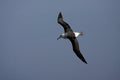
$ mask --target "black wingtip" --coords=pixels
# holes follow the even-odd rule
[[[62,14],[63,13],[59,12],[58,19],[61,18],[62,18]]]
[[[77,54],[76,54],[80,60],[82,60],[85,64],[89,64],[87,62],[81,53]]]
[[[86,60],[84,58],[80,59],[85,63],[88,64]]]
[[[87,64],[89,64],[85,61],[82,61]]]

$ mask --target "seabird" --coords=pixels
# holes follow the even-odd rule
[[[69,25],[69,24],[64,21],[63,18],[61,11],[58,16],[58,22],[64,29],[64,33],[60,35],[57,39],[57,40],[61,38],[65,39],[69,39],[71,41],[73,48],[73,50],[80,60],[81,60],[85,63],[87,64],[87,62],[81,53],[79,49],[79,45],[77,39],[77,38],[79,35],[83,35],[83,32],[73,32],[73,31]]]

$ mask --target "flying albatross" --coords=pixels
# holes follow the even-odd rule
[[[64,33],[60,35],[57,39],[57,40],[61,38],[65,39],[69,39],[71,41],[73,48],[73,50],[80,60],[81,60],[85,63],[87,64],[87,62],[81,53],[79,49],[79,45],[77,39],[77,38],[79,35],[83,35],[83,33],[81,32],[73,32],[73,31],[69,25],[69,24],[64,21],[62,16],[61,11],[58,16],[58,22],[64,29]]]

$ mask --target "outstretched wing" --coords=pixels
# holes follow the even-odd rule
[[[63,26],[65,32],[72,31],[72,30],[69,25],[69,24],[66,23],[63,19],[61,12],[60,12],[58,16],[58,23]]]
[[[71,41],[73,48],[73,50],[75,53],[79,58],[80,59],[85,63],[87,64],[87,62],[81,53],[79,49],[79,45],[77,39],[75,38],[69,38],[70,42]]]

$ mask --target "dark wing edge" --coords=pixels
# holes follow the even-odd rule
[[[65,32],[67,32],[67,31],[72,29],[70,27],[69,24],[66,23],[63,19],[63,18],[61,11],[58,15],[58,23],[62,26],[63,26]]]
[[[87,62],[83,56],[79,49],[79,45],[77,39],[75,38],[69,38],[70,42],[71,41],[73,48],[73,50],[80,60],[81,60],[85,63],[87,64]]]

